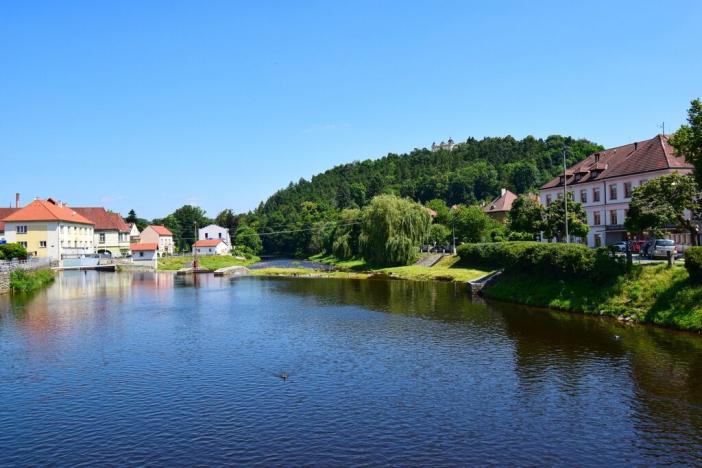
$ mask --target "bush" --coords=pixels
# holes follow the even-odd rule
[[[702,281],[702,247],[689,247],[685,253],[685,267],[688,272],[690,279],[694,281],[698,282]]]
[[[458,247],[458,253],[463,263],[483,267],[502,269],[508,272],[517,272],[533,274],[539,276],[560,277],[564,275],[571,277],[596,280],[606,280],[623,273],[625,269],[624,262],[608,255],[606,249],[591,249],[581,244],[554,244],[535,242],[503,242],[499,243],[465,244]]]
[[[14,293],[27,293],[41,288],[48,285],[54,281],[54,274],[52,270],[47,270],[27,271],[18,269],[12,271],[10,275],[10,290]]]
[[[25,259],[27,258],[27,253],[26,249],[17,243],[10,243],[6,244],[0,244],[0,260]]]

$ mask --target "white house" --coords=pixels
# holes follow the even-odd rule
[[[130,225],[129,223],[129,235],[130,243],[139,243],[140,237],[140,232],[138,228],[135,223],[131,223]]]
[[[223,241],[228,245],[231,246],[230,234],[228,229],[215,224],[211,224],[202,228],[198,229],[198,240],[204,240],[219,239]]]
[[[33,256],[60,260],[66,256],[77,256],[94,253],[94,223],[60,201],[49,198],[45,200],[37,199],[26,206],[18,209],[3,219],[5,226],[4,235],[8,243],[16,242],[26,248],[29,254]]]
[[[651,179],[675,172],[690,173],[693,168],[682,155],[677,154],[670,144],[666,135],[658,135],[651,139],[605,150],[589,155],[586,159],[567,169],[565,173],[553,179],[541,187],[539,193],[541,203],[545,206],[564,196],[564,184],[569,195],[584,206],[590,230],[586,239],[580,239],[592,247],[612,244],[625,239],[626,230],[624,224],[629,205],[634,188]],[[671,237],[679,244],[690,244],[689,233],[671,233]]]
[[[231,251],[231,247],[227,243],[220,239],[208,239],[204,240],[199,240],[193,244],[193,253],[199,255],[228,255]]]
[[[174,247],[173,234],[165,226],[157,225],[149,225],[140,233],[140,243],[153,243],[157,244],[159,257],[166,254],[171,255],[174,253]]]
[[[130,246],[132,253],[132,262],[135,264],[156,268],[158,259],[158,249],[159,247],[157,243],[137,243]]]

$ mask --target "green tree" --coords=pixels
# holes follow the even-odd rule
[[[124,218],[125,222],[131,224],[135,224],[140,232],[150,224],[148,220],[138,217],[134,209],[131,209],[128,214],[127,218]]]
[[[136,223],[137,219],[137,217],[136,213],[134,209],[131,209],[129,212],[127,217],[125,218],[125,222],[130,223]]]
[[[179,235],[177,239],[174,232],[174,241],[181,251],[192,251],[192,245],[197,239],[197,233],[196,229],[203,227],[211,223],[210,219],[206,217],[205,212],[202,208],[191,205],[184,205],[173,212],[171,216],[175,218],[180,228]]]
[[[258,254],[262,249],[262,242],[259,234],[252,227],[245,225],[240,225],[236,232],[235,241],[236,250],[241,250],[247,253],[254,254]]]
[[[18,243],[9,243],[5,244],[0,244],[0,260],[6,260],[19,259],[23,260],[27,258],[28,252],[23,246]]]
[[[514,202],[508,216],[508,227],[510,232],[525,233],[530,235],[533,240],[543,229],[544,211],[539,201],[529,196],[521,195]]]
[[[436,245],[441,246],[445,246],[451,244],[451,229],[446,226],[442,224],[435,223],[431,225],[429,235],[429,242]]]
[[[649,181],[634,190],[625,223],[628,230],[632,232],[641,232],[650,231],[657,236],[663,235],[666,226],[672,225],[679,229],[689,232],[693,245],[697,245],[699,231],[696,223],[689,218],[698,219],[702,213],[700,207],[700,189],[693,176],[673,173]],[[686,217],[686,209],[692,215]]]
[[[554,238],[565,241],[565,207],[567,206],[568,216],[568,232],[570,236],[581,237],[585,237],[589,231],[585,209],[581,204],[573,200],[571,196],[567,196],[567,205],[562,197],[554,202],[545,210],[543,228],[544,234],[547,239]]]
[[[523,161],[510,164],[504,170],[508,175],[508,184],[519,194],[523,193],[537,185],[540,178],[539,170],[533,162]]]
[[[362,211],[362,228],[359,242],[363,256],[369,264],[388,266],[409,264],[417,258],[419,247],[427,238],[431,223],[431,217],[423,206],[414,202],[391,195],[381,195],[374,198]]]
[[[455,234],[458,242],[473,243],[485,240],[487,231],[492,224],[491,218],[485,213],[481,207],[475,205],[469,206],[460,205],[452,211],[452,222],[455,229]]]
[[[671,137],[670,142],[680,154],[684,155],[687,161],[691,163],[695,168],[695,177],[699,185],[702,186],[702,102],[698,99],[694,99],[691,103],[688,113],[688,125],[684,125]]]
[[[445,201],[438,199],[434,199],[426,202],[426,207],[431,209],[435,211],[437,215],[433,222],[437,223],[447,225],[451,223],[450,216],[450,210]]]
[[[361,232],[361,210],[357,209],[346,209],[341,212],[337,223],[333,230],[331,237],[331,241],[330,252],[340,259],[350,259],[356,257],[360,254],[359,239]]]
[[[236,232],[241,220],[242,215],[237,215],[230,209],[224,209],[217,215],[214,221],[217,225],[222,227],[228,229],[230,235]]]

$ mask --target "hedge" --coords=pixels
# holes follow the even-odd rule
[[[517,272],[556,277],[565,275],[569,277],[584,278],[595,280],[605,280],[621,274],[625,271],[625,261],[612,256],[604,249],[592,249],[580,244],[544,243],[536,242],[499,242],[495,243],[465,244],[458,247],[457,251],[462,263],[473,266],[503,269],[507,272]]]
[[[689,247],[685,252],[685,267],[688,272],[690,279],[697,282],[702,281],[702,247]]]

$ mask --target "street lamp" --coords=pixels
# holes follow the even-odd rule
[[[566,243],[569,243],[568,215],[567,204],[567,185],[566,162],[566,148],[564,145],[563,152],[563,178],[564,182],[563,184],[564,196],[565,232],[565,239]]]

